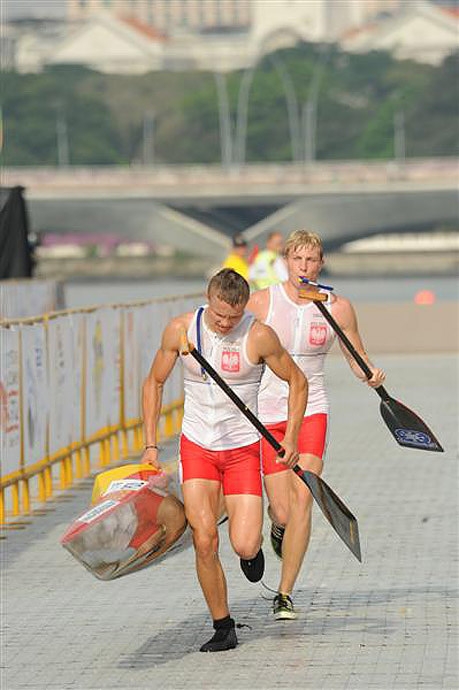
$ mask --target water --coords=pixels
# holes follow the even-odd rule
[[[353,303],[366,302],[412,302],[419,291],[428,290],[434,293],[437,301],[457,301],[459,297],[459,280],[453,276],[380,277],[355,279],[344,277],[331,278],[324,276],[324,282],[334,285],[336,291],[350,299]],[[206,280],[176,280],[150,281],[120,280],[69,282],[64,285],[64,292],[67,308],[89,307],[98,304],[132,302],[162,297],[205,292]]]

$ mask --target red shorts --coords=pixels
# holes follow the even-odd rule
[[[192,442],[182,434],[180,438],[180,458],[182,477],[182,482],[197,478],[221,481],[224,495],[245,494],[262,495],[262,486],[260,466],[260,446],[259,441],[247,446],[231,449],[216,451],[204,448]]]
[[[327,428],[327,414],[323,413],[318,413],[304,418],[301,427],[298,440],[298,449],[300,454],[312,454],[322,459],[325,447]],[[289,469],[285,464],[276,462],[277,457],[276,452],[272,446],[263,437],[261,440],[261,450],[263,474],[266,475],[284,471]],[[287,424],[288,422],[285,421],[269,425],[265,426],[280,443],[284,437]]]

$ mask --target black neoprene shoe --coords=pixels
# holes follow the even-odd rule
[[[238,642],[233,621],[232,627],[217,628],[212,638],[207,642],[201,646],[200,651],[203,652],[218,652],[233,649],[237,646]]]
[[[256,556],[252,559],[248,560],[240,559],[240,565],[243,572],[246,577],[249,581],[254,583],[259,581],[263,577],[265,565],[265,561],[263,552],[261,548],[260,549]]]

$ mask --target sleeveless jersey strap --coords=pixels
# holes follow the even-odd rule
[[[197,312],[196,325],[197,349],[200,354],[202,354],[201,324],[202,316],[205,307],[199,307]],[[207,375],[203,367],[201,367],[201,373],[203,380],[207,380]]]

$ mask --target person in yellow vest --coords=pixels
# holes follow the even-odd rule
[[[288,275],[285,261],[282,254],[283,253],[284,239],[282,233],[275,231],[269,234],[267,239],[266,248],[257,254],[254,261],[251,265],[249,271],[249,276],[251,287],[256,290],[263,289],[273,285],[287,280]]]
[[[257,254],[254,261],[251,265],[249,271],[249,275],[250,285],[253,290],[261,290],[277,283],[281,283],[287,280],[287,267],[282,253],[284,248],[284,239],[281,232],[274,231],[269,234],[266,243],[266,248]]]
[[[233,237],[232,244],[232,249],[231,251],[223,263],[222,268],[230,268],[242,275],[248,282],[249,278],[249,266],[246,256],[247,258],[248,243],[242,235],[238,234]]]

